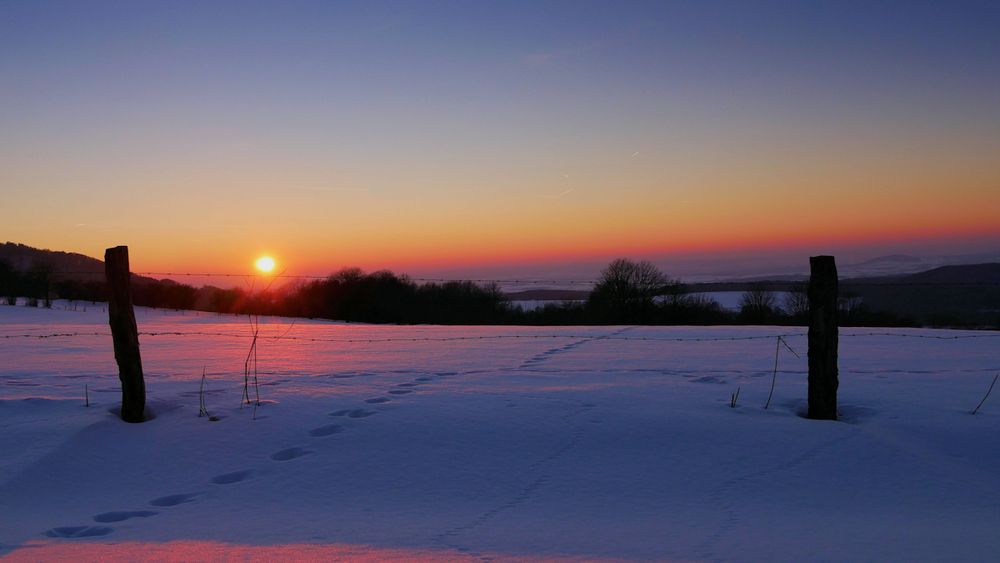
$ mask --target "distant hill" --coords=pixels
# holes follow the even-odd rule
[[[974,284],[1000,284],[1000,262],[979,264],[943,266],[916,273],[884,276],[840,277],[840,283],[842,287],[878,285],[923,285],[930,284],[951,285]],[[696,292],[745,291],[756,286],[764,286],[774,291],[787,291],[807,283],[808,278],[796,280],[774,277],[776,278],[749,280],[737,280],[691,284],[687,286],[689,291]]]
[[[882,256],[866,260],[857,264],[858,266],[888,264],[886,263],[896,264],[919,264],[924,260],[915,256],[896,254],[892,255]]]
[[[939,326],[1000,326],[1000,263],[943,266],[909,275],[860,278],[841,281],[841,293],[855,296],[873,310],[885,311],[916,320],[920,324]]]
[[[5,262],[11,265],[17,272],[43,271],[51,273],[53,280],[77,280],[87,282],[104,280],[104,261],[77,253],[40,249],[18,243],[6,242],[0,246],[0,262]],[[137,282],[150,283],[158,281],[151,278],[132,274],[132,280]]]
[[[103,261],[80,254],[67,252],[35,248],[21,244],[7,242],[0,246],[0,261],[7,261],[16,271],[26,272],[30,270],[42,268],[54,272],[80,272],[86,274],[104,274],[104,265]]]
[[[869,277],[846,280],[842,283],[898,283],[931,284],[987,284],[1000,283],[1000,263],[986,263],[980,264],[941,266],[926,271],[905,275]]]

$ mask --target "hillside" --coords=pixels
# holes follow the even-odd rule
[[[103,261],[77,253],[40,249],[17,243],[7,242],[0,246],[0,260],[8,263],[17,271],[25,272],[34,269],[43,269],[53,272],[79,272],[81,276],[92,274],[104,274],[104,265]]]
[[[985,263],[979,264],[942,266],[925,271],[907,275],[887,276],[856,278],[852,280],[844,280],[844,284],[857,283],[896,283],[929,284],[1000,284],[1000,263]]]

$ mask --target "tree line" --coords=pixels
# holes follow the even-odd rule
[[[609,324],[690,325],[745,324],[806,325],[809,306],[803,289],[784,293],[784,298],[760,285],[742,293],[739,309],[731,312],[709,297],[691,294],[683,283],[668,276],[650,262],[616,259],[606,266],[588,297],[583,301],[554,302],[526,311],[509,300],[498,285],[467,282],[418,283],[406,276],[387,271],[365,272],[356,268],[343,269],[324,279],[297,282],[264,291],[251,291],[240,288],[196,287],[169,280],[132,277],[133,301],[137,306],[234,314],[259,314],[375,323],[440,324],[604,325]],[[94,302],[107,300],[107,289],[101,275],[92,280],[65,278],[42,267],[21,272],[0,260],[0,300],[11,306],[22,296],[28,306],[50,306],[53,298]],[[914,326],[914,321],[898,315],[871,310],[863,301],[844,296],[841,306],[841,325]]]

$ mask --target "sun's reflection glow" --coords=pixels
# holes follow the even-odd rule
[[[360,544],[334,543],[319,544],[297,543],[266,545],[238,544],[204,540],[182,540],[163,542],[124,541],[111,543],[83,541],[53,541],[29,541],[3,556],[4,562],[67,561],[138,561],[173,562],[206,561],[341,561],[364,562],[452,562],[481,561],[485,557],[498,560],[519,561],[604,561],[600,559],[553,555],[540,556],[487,553],[467,554],[445,549],[409,548],[388,548]]]

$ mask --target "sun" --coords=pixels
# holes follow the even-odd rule
[[[256,268],[262,272],[267,273],[271,272],[275,268],[275,263],[274,259],[268,256],[262,256],[256,260],[255,264]]]

